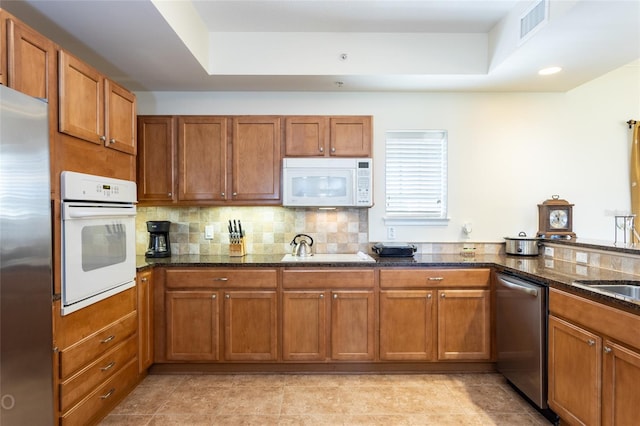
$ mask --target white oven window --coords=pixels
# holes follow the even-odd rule
[[[126,247],[126,227],[122,224],[114,223],[112,224],[104,224],[84,226],[81,232],[81,263],[82,269],[86,272],[118,264],[126,261],[127,252]]]

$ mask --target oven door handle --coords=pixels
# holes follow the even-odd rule
[[[66,213],[66,218],[71,219],[99,218],[128,217],[136,217],[136,211],[135,207],[117,208],[87,208],[83,207],[81,208],[69,208]]]
[[[535,289],[519,285],[510,281],[508,281],[502,278],[499,278],[500,283],[504,286],[510,289],[518,291],[525,293],[534,297],[538,297],[538,291]]]

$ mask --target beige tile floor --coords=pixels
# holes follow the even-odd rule
[[[497,374],[333,375],[255,375],[239,374],[235,375],[150,375],[102,421],[101,425],[350,425],[550,425],[547,421],[533,409]]]

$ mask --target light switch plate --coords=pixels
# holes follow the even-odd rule
[[[212,240],[214,237],[214,229],[213,225],[206,225],[205,228],[205,239],[210,240]]]

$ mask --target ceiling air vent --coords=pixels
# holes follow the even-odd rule
[[[548,0],[540,0],[527,10],[520,19],[520,43],[522,43],[533,35],[548,19]]]

